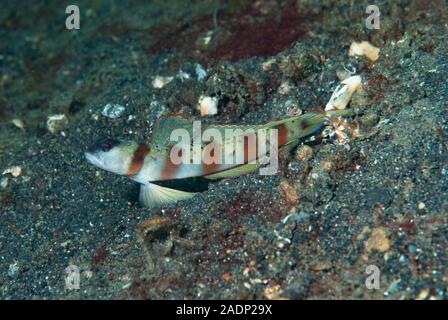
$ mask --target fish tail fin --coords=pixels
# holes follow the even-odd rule
[[[268,126],[270,128],[279,129],[279,144],[283,146],[296,144],[300,139],[310,135],[321,129],[323,127],[327,120],[333,117],[346,116],[353,114],[352,110],[347,109],[343,110],[334,110],[326,112],[325,111],[311,112],[277,121],[271,122]]]
[[[284,120],[288,123],[293,123],[296,119],[300,119],[301,121],[299,125],[303,131],[311,133],[317,130],[327,120],[332,117],[349,116],[353,114],[353,110],[349,109],[344,109],[340,110],[337,110],[317,112],[309,112],[302,115],[298,117],[293,117]]]
[[[196,193],[183,191],[160,186],[152,183],[147,183],[141,185],[140,189],[139,200],[142,205],[147,208],[152,208],[157,207],[163,205],[171,204],[178,201],[185,200],[192,198]]]

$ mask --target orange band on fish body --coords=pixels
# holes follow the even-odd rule
[[[273,128],[278,130],[278,147],[280,147],[285,144],[288,140],[288,130],[286,125],[285,124],[281,124]]]
[[[147,145],[142,143],[137,148],[134,152],[133,156],[131,161],[126,175],[130,177],[135,175],[139,172],[143,165],[145,157],[149,153],[149,149]]]
[[[202,173],[205,175],[213,173],[219,171],[222,161],[222,156],[221,147],[217,142],[213,141],[209,142],[207,142],[203,152],[204,152],[204,157],[202,161]]]
[[[255,133],[251,133],[244,136],[244,151],[243,149],[244,155],[244,164],[246,164],[250,162],[258,159],[257,147],[258,141],[258,137]]]
[[[172,162],[171,157],[171,153],[177,153],[179,157],[182,157],[182,149],[177,146],[172,146],[169,151],[166,159],[163,164],[162,170],[161,170],[159,179],[162,180],[167,180],[171,179],[176,178],[176,175],[182,163],[176,164]]]

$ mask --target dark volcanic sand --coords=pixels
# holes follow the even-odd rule
[[[189,299],[240,299],[265,298],[312,299],[383,299],[446,298],[448,257],[447,196],[448,27],[445,1],[379,1],[381,20],[380,30],[368,30],[364,23],[367,0],[350,6],[348,1],[226,1],[219,6],[218,1],[152,1],[151,5],[130,1],[113,4],[78,0],[81,13],[81,30],[65,30],[65,7],[57,1],[46,3],[8,2],[0,12],[0,299],[50,298]],[[351,104],[363,134],[342,145],[322,141],[312,144],[312,153],[306,160],[296,160],[296,150],[281,153],[279,174],[273,176],[249,175],[213,182],[207,191],[189,201],[155,210],[143,209],[137,202],[138,186],[129,180],[97,169],[85,162],[83,151],[99,136],[138,140],[149,140],[153,123],[160,114],[184,113],[199,120],[196,104],[201,93],[219,97],[219,113],[211,120],[228,123],[257,123],[284,117],[300,108],[304,112],[324,106],[344,69],[355,69],[363,78],[365,94],[354,98]],[[380,48],[379,59],[374,63],[365,58],[347,56],[351,42],[365,40]],[[72,263],[81,270],[80,290],[65,289],[65,268]],[[366,289],[366,267],[375,264],[381,272],[380,290]],[[69,122],[54,134],[47,130],[47,116],[65,114]],[[190,75],[189,79],[176,78],[161,89],[152,88],[154,76],[177,76],[180,69]],[[124,114],[113,120],[100,114],[107,102],[125,106]],[[195,71],[197,62],[207,69],[207,78],[197,82]],[[22,168],[17,177],[3,171],[14,166]],[[12,123],[13,118],[23,120],[23,131]]]

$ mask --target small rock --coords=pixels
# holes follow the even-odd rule
[[[293,98],[294,99],[290,99],[286,100],[280,108],[281,116],[285,117],[285,113],[288,116],[293,116],[300,115],[302,114],[302,110],[301,110],[299,101],[298,100]]]
[[[68,118],[63,114],[59,114],[55,115],[52,115],[48,117],[47,122],[47,130],[53,134],[60,132],[68,126]]]
[[[198,64],[196,64],[195,67],[195,71],[198,82],[199,81],[203,80],[206,77],[207,73],[207,72],[202,65]]]
[[[262,69],[265,71],[269,71],[274,63],[276,63],[276,60],[272,58],[262,63]]]
[[[7,174],[11,174],[13,177],[17,177],[21,175],[22,171],[22,168],[19,166],[13,166],[9,168],[8,168],[3,171],[3,175]]]
[[[11,277],[15,275],[15,274],[19,269],[18,263],[16,261],[14,264],[10,264],[8,270],[7,274]]]
[[[287,204],[293,205],[297,204],[298,200],[298,195],[296,189],[292,186],[285,180],[283,180],[279,185],[282,192],[284,193],[286,201],[289,203]]]
[[[8,177],[3,177],[0,181],[0,187],[3,189],[7,187],[8,185],[8,181],[9,181]]]
[[[301,79],[306,78],[312,75],[312,74],[319,73],[321,62],[320,53],[316,49],[311,46],[308,46],[301,43],[297,43],[292,49],[292,52],[279,61],[279,65],[280,69],[284,76],[291,79]]]
[[[65,241],[60,244],[61,246],[61,247],[65,248],[66,247],[73,242],[71,240],[67,240]]]
[[[202,50],[207,49],[207,48],[211,42],[214,32],[213,30],[209,30],[199,36],[198,37],[196,41],[196,45],[199,50]]]
[[[25,131],[25,126],[24,122],[20,119],[19,118],[15,118],[11,120],[12,124],[18,128],[23,131]]]
[[[307,183],[307,187],[303,192],[307,194],[303,196],[305,198],[309,197],[313,202],[318,203],[322,202],[323,203],[330,201],[332,199],[335,186],[335,183],[329,172],[319,167],[314,167],[308,175]]]
[[[330,269],[330,265],[326,262],[314,262],[316,263],[312,263],[309,267],[312,271],[321,271]]]
[[[210,115],[214,115],[218,113],[218,98],[216,97],[204,96],[200,96],[198,104],[201,116]]]
[[[157,76],[153,79],[152,84],[153,88],[159,89],[163,88],[166,84],[170,83],[173,79],[173,77],[165,76],[167,77],[161,76]]]
[[[366,252],[370,252],[374,251],[385,252],[389,250],[390,248],[390,241],[387,235],[387,233],[386,229],[382,227],[377,227],[379,228],[374,228],[371,233],[370,236],[365,243],[365,248]]]
[[[330,160],[322,160],[320,163],[320,165],[324,170],[329,172],[333,170],[334,168],[334,163]]]
[[[266,286],[264,290],[264,295],[266,299],[273,300],[282,299],[281,294],[282,296],[282,290],[280,285],[274,283]]]
[[[407,256],[403,255],[400,255],[399,260],[399,262],[404,264],[408,262],[408,260]]]
[[[137,225],[138,229],[139,229],[144,232],[149,231],[155,230],[161,228],[169,226],[171,224],[171,220],[169,218],[161,216],[156,216],[142,221]]]
[[[111,119],[115,119],[121,116],[123,113],[125,109],[125,107],[119,104],[107,103],[103,108],[101,112],[102,115]]]
[[[365,115],[361,117],[360,122],[360,124],[363,130],[369,130],[379,122],[379,117],[377,114],[373,113],[366,113]]]
[[[231,280],[232,280],[232,274],[229,272],[228,271],[224,272],[221,276],[221,279],[227,282]]]
[[[296,159],[300,161],[307,161],[311,159],[313,155],[313,151],[311,147],[307,145],[303,145],[299,147],[298,146],[296,153]]]
[[[416,298],[416,300],[426,300],[428,298],[430,290],[427,288],[422,290],[418,293],[418,294]]]
[[[182,81],[187,80],[191,79],[190,78],[190,74],[182,70],[179,70],[179,71],[176,76]]]
[[[281,95],[285,95],[290,93],[293,87],[293,86],[290,81],[285,81],[281,83],[278,89],[278,93]]]
[[[352,43],[349,50],[349,56],[365,56],[374,63],[379,57],[379,53],[380,49],[372,45],[367,41],[362,41],[360,42],[352,42]]]
[[[408,251],[412,254],[416,254],[417,252],[417,247],[415,245],[411,244],[408,246]]]

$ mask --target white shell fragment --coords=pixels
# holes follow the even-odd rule
[[[352,125],[349,120],[342,117],[329,117],[326,128],[322,132],[322,137],[330,139],[334,144],[346,145],[349,141],[351,137],[359,135],[358,128]],[[345,109],[356,91],[360,89],[362,85],[362,80],[360,76],[351,76],[343,81],[337,86],[325,108],[326,111]]]
[[[177,77],[182,81],[191,79],[190,78],[190,74],[182,70],[179,70],[178,74],[177,72]]]
[[[202,96],[199,99],[199,108],[201,116],[210,115],[214,115],[218,113],[218,97]]]
[[[197,41],[197,45],[200,47],[207,47],[210,43],[212,39],[214,32],[214,30],[209,30],[204,34],[200,36],[199,37]]]
[[[101,112],[102,115],[109,118],[114,119],[118,118],[119,117],[122,115],[125,109],[125,107],[119,104],[107,103],[103,108]]]
[[[207,73],[207,72],[201,64],[196,64],[195,67],[195,71],[198,82],[199,81],[203,80],[206,77]]]
[[[290,93],[293,87],[293,86],[290,81],[286,80],[287,81],[282,82],[279,87],[278,89],[278,93],[282,95],[286,95]]]
[[[9,181],[8,177],[2,177],[2,179],[0,179],[0,188],[3,189],[7,187],[8,185],[8,181]]]
[[[52,115],[47,118],[47,123],[46,121],[48,131],[54,134],[61,131],[68,126],[68,118],[63,114],[55,114],[57,115]]]
[[[361,76],[351,76],[343,81],[337,86],[325,108],[325,111],[345,109],[351,99],[353,95],[361,86]]]
[[[20,176],[22,172],[22,168],[19,166],[12,166],[12,167],[5,169],[2,174],[4,175],[6,174],[10,174],[14,177],[16,177]]]
[[[8,270],[7,274],[9,277],[13,277],[15,274],[19,269],[18,263],[16,261],[14,264],[10,264]]]
[[[23,131],[25,131],[25,125],[23,121],[19,118],[15,118],[11,120],[12,124],[16,127]]]
[[[262,63],[262,68],[264,71],[268,71],[270,70],[272,66],[272,65],[277,61],[273,58],[270,59]]]
[[[372,45],[367,41],[362,41],[360,42],[352,42],[350,46],[349,52],[349,56],[365,56],[374,63],[379,57],[379,53],[380,49]]]
[[[152,84],[153,88],[160,89],[164,87],[167,84],[173,80],[173,77],[167,76],[157,76],[153,79]]]

